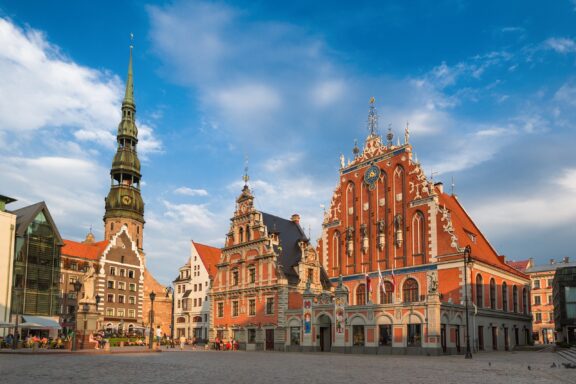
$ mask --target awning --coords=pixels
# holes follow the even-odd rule
[[[46,317],[42,316],[33,316],[23,315],[24,322],[20,325],[22,329],[23,328],[34,329],[61,329],[60,325],[57,318]]]

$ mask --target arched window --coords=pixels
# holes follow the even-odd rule
[[[356,294],[356,305],[365,305],[366,303],[366,288],[365,284],[361,284],[357,287]]]
[[[240,227],[239,230],[239,243],[242,243],[244,240],[244,231],[242,227]]]
[[[528,305],[527,290],[525,286],[523,289],[522,301],[523,313],[526,314],[528,313]]]
[[[384,283],[384,288],[380,287],[380,304],[391,304],[392,302],[392,298],[393,288],[392,284],[388,281],[387,281],[385,282]]]
[[[479,273],[476,277],[476,305],[480,308],[484,307],[483,306],[483,279],[482,277]]]
[[[251,240],[251,234],[249,225],[247,225],[246,228],[246,240],[249,241]]]
[[[514,285],[513,290],[513,312],[518,312],[518,289],[516,285]]]
[[[332,267],[338,268],[340,263],[340,233],[339,231],[335,231],[333,235],[332,244],[332,252],[333,258]]]
[[[502,285],[502,295],[503,311],[508,311],[508,291],[506,282],[503,282]]]
[[[403,286],[403,294],[404,302],[406,303],[411,302],[415,302],[419,301],[418,298],[418,284],[416,280],[412,278],[408,278],[405,282]]]
[[[491,278],[490,283],[490,305],[491,309],[496,309],[496,284],[494,278]]]
[[[412,221],[412,248],[414,256],[423,256],[425,252],[425,236],[424,215],[419,211],[414,214]],[[421,258],[420,263],[425,262]]]

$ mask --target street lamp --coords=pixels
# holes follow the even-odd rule
[[[73,283],[73,287],[76,294],[76,304],[77,302],[76,309],[74,319],[74,329],[71,348],[71,352],[76,350],[76,342],[77,324],[78,316],[79,304],[78,306],[79,298],[79,294],[81,290],[82,286],[82,284],[78,279]]]
[[[22,299],[22,293],[19,289],[15,289],[14,294],[15,292],[15,298],[14,302],[16,303],[16,309],[15,329],[13,337],[12,348],[12,349],[16,349],[18,344],[19,334],[18,335],[19,319],[20,315],[22,306],[21,303]]]
[[[174,339],[174,291],[173,287],[169,286],[170,287],[166,287],[165,292],[166,290],[166,297],[169,297],[170,294],[172,294],[171,313],[171,319],[170,326],[171,328],[170,335],[172,342]]]
[[[149,349],[152,349],[153,345],[154,331],[153,327],[154,323],[154,316],[153,305],[156,295],[153,290],[149,295],[151,302],[150,318],[149,343]]]
[[[99,302],[100,302],[102,298],[101,296],[97,294],[95,297],[96,303],[96,312],[98,315],[96,327],[96,330],[99,331],[99,309],[98,311]]]
[[[465,301],[466,323],[466,350],[465,359],[471,359],[472,355],[470,345],[469,317],[468,308],[468,296],[467,273],[467,266],[471,259],[471,249],[470,245],[467,245],[464,250],[464,283]]]
[[[83,324],[82,343],[82,349],[84,349],[84,345],[86,337],[87,319],[87,314],[90,308],[89,309],[89,304],[85,303],[84,305],[83,303],[83,310],[82,308],[83,314]]]

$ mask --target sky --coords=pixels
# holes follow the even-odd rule
[[[171,282],[190,255],[190,240],[221,248],[240,191],[246,162],[257,209],[283,217],[300,214],[302,226],[316,240],[321,232],[322,213],[337,185],[340,153],[350,159],[355,138],[362,144],[368,133],[366,122],[370,97],[375,97],[381,134],[391,127],[398,137],[409,121],[413,148],[426,173],[454,193],[498,252],[513,261],[533,257],[538,265],[565,256],[576,257],[572,243],[576,229],[576,0],[540,1],[295,1],[64,1],[0,0],[0,193],[18,199],[9,210],[45,200],[63,238],[82,241],[91,227],[97,239],[103,238],[104,199],[110,187],[110,171],[127,70],[130,32],[134,34],[134,82],[145,210],[144,248],[149,270],[163,284]]]

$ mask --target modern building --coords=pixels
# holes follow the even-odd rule
[[[60,271],[62,239],[45,202],[41,202],[12,211],[16,218],[13,267],[11,306],[11,323],[18,323],[19,331],[22,337],[31,332],[48,336],[56,336],[60,327],[59,323],[60,305]]]
[[[557,332],[558,341],[566,342],[572,345],[576,345],[576,266],[565,266],[557,269],[553,280],[553,295],[555,328]]]
[[[301,308],[305,291],[321,294],[330,287],[327,277],[321,266],[317,253],[299,224],[300,219],[299,215],[294,215],[288,220],[257,210],[254,206],[254,197],[248,185],[248,176],[244,175],[245,184],[240,195],[236,201],[236,207],[215,274],[214,281],[209,296],[211,302],[210,331],[210,341],[236,339],[241,349],[254,350],[286,350],[291,343],[291,334],[288,327],[289,318],[288,313],[291,309]]]
[[[338,285],[332,298],[310,297],[311,310],[307,312],[307,302],[301,310],[288,311],[291,326],[305,323],[307,313],[312,319],[311,329],[302,338],[303,345],[316,350],[370,353],[406,353],[423,354],[464,353],[468,328],[472,350],[507,350],[530,343],[531,323],[529,303],[530,281],[528,276],[507,265],[491,245],[455,196],[444,192],[442,183],[435,183],[426,176],[409,143],[409,126],[405,129],[403,143],[396,141],[390,128],[384,142],[378,132],[378,118],[372,99],[368,116],[368,134],[362,149],[354,145],[353,158],[347,161],[341,154],[337,183],[328,209],[325,214],[319,248],[320,259],[332,283]],[[467,299],[469,312],[465,312]]]
[[[221,254],[221,249],[191,241],[191,255],[187,263],[179,269],[179,274],[173,283],[175,294],[175,303],[174,318],[176,337],[183,336],[190,340],[195,339],[198,341],[203,341],[208,339],[210,308],[210,300],[208,294],[212,281],[215,277],[216,267],[220,260]]]

